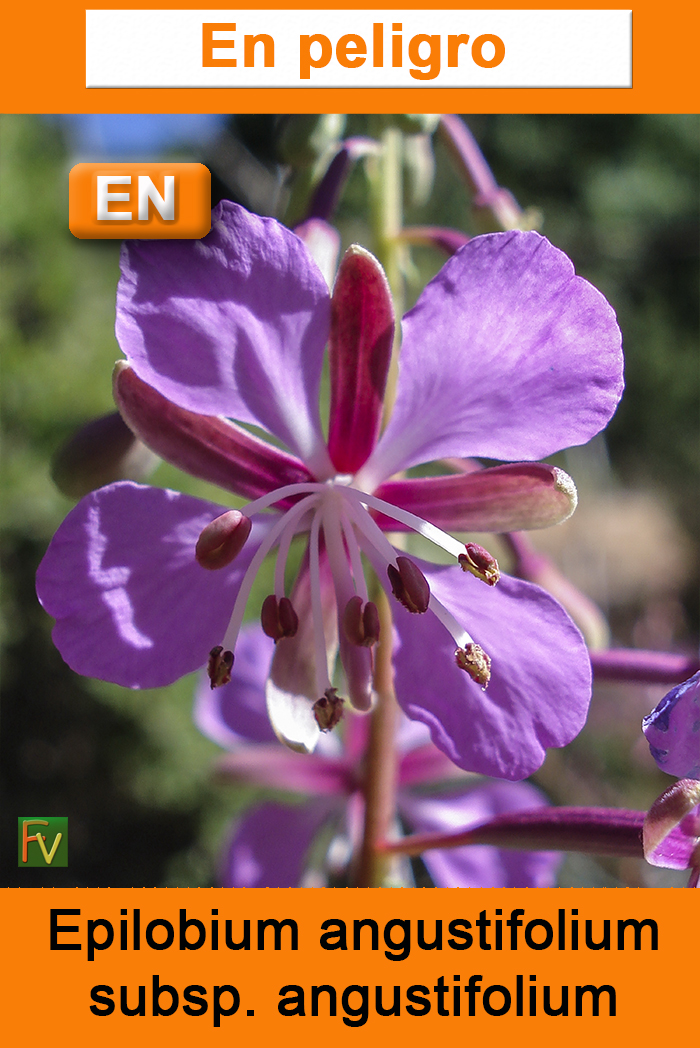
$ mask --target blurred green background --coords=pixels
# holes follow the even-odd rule
[[[0,342],[2,346],[2,803],[0,838],[2,885],[113,886],[216,884],[216,857],[228,820],[250,800],[250,793],[212,783],[211,765],[218,752],[191,724],[193,677],[164,690],[133,692],[75,676],[63,663],[50,641],[51,623],[36,602],[32,578],[51,535],[72,505],[50,481],[50,459],[65,440],[87,420],[111,410],[110,374],[119,352],[113,333],[119,242],[78,241],[68,232],[67,175],[77,160],[178,158],[203,160],[212,169],[215,200],[225,195],[256,210],[281,216],[304,196],[305,177],[285,163],[280,142],[290,125],[273,116],[218,118],[76,117],[0,116]],[[616,644],[691,652],[698,649],[698,534],[700,530],[700,444],[698,440],[698,286],[700,117],[685,115],[514,115],[466,117],[500,184],[543,216],[541,231],[572,257],[577,270],[603,291],[619,314],[626,354],[626,395],[605,436],[558,459],[580,486],[581,506],[570,523],[537,536],[537,543],[606,610]],[[573,746],[551,754],[537,780],[556,803],[646,807],[670,781],[651,762],[638,725],[665,689],[616,685],[597,688],[589,724]],[[439,142],[435,145],[433,173],[425,149],[406,177],[406,224],[439,224],[475,232],[469,196]],[[15,818],[39,813],[69,816],[70,864],[65,870],[16,870]],[[635,861],[614,862],[569,857],[561,884],[659,884],[682,883]],[[337,213],[344,244],[357,240],[371,248],[366,177],[358,164]],[[162,464],[151,482],[211,496],[215,492]],[[443,260],[429,249],[415,249],[414,295]],[[369,134],[367,118],[348,117],[345,134]],[[426,180],[434,174],[433,191],[425,198]]]

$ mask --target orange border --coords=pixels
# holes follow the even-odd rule
[[[636,1044],[694,1043],[697,1035],[697,966],[689,959],[700,934],[700,892],[664,889],[437,889],[433,890],[213,889],[5,889],[0,892],[0,917],[6,954],[10,958],[0,983],[0,1003],[8,1043],[66,1045],[138,1046],[249,1043],[305,1048],[321,1044],[378,1046],[398,1037],[403,1048],[423,1048],[427,1038],[463,1045],[488,1040],[530,1048],[588,1048],[592,1039],[603,1048],[617,1048],[623,1038]],[[344,1025],[341,994],[355,984],[369,987],[369,1017],[365,1026]],[[600,1016],[590,1015],[590,996],[580,1017],[575,1016],[575,986],[610,985],[616,990],[616,1017],[608,1016],[607,994],[602,994]],[[529,991],[533,974],[537,987],[552,986],[551,1005],[558,1007],[562,985],[569,985],[569,1016],[546,1016],[537,997],[537,1015],[530,1014]],[[213,1027],[211,1003],[215,986],[234,985],[240,993],[240,1010]],[[298,951],[292,953],[289,927],[282,934],[280,951],[272,950],[274,929],[263,933],[264,953],[257,949],[257,920],[296,920],[298,927]],[[386,956],[385,927],[391,921],[411,922],[409,956],[392,960]],[[168,1017],[151,1015],[153,975],[178,991],[179,1009]],[[178,950],[180,909],[201,922],[207,938],[200,950]],[[112,945],[89,961],[86,949],[88,920],[109,921],[115,934]],[[623,930],[624,952],[617,952],[618,921],[651,919],[658,924],[658,950],[652,953],[649,927],[642,930],[640,951],[633,950],[634,928]],[[321,949],[322,921],[342,919],[350,929],[347,951]],[[155,919],[168,920],[174,929],[174,946],[162,952],[146,947],[146,926]],[[511,1010],[500,1017],[483,1010],[483,990],[492,985],[505,986],[512,995]],[[291,983],[305,988],[305,1016],[279,1014],[280,990]],[[552,947],[541,951],[525,947],[525,926],[531,919],[552,925]],[[80,931],[56,933],[57,944],[82,944],[82,950],[50,951],[50,909],[80,909],[80,915],[55,916],[56,926],[76,926]],[[182,1013],[184,989],[195,984],[208,991],[208,1014],[192,1017]],[[461,1015],[454,1015],[453,985],[467,985],[471,975],[481,978],[481,995],[470,1018],[467,996],[461,995]],[[327,984],[337,988],[337,1017],[328,1016],[328,997],[320,997],[318,1016],[310,1014],[310,986]],[[117,1006],[110,1016],[91,1014],[91,989],[110,986]],[[450,921],[470,921],[475,942],[465,950],[450,946]],[[407,987],[423,986],[433,1005],[427,1015],[407,1013]],[[146,1016],[123,1017],[119,1003],[121,985],[128,987],[127,1004],[136,1004],[139,985],[145,985]],[[388,1019],[375,1013],[375,988],[382,985],[382,1003],[391,1005],[394,985],[400,987],[401,1013]],[[353,921],[370,918],[378,923],[378,951],[371,950],[371,930],[360,931],[360,951],[353,950]],[[610,920],[611,950],[592,951],[584,946],[585,920],[592,920],[592,941],[603,943],[604,920]],[[231,941],[242,942],[246,918],[251,922],[250,950],[233,952],[225,946],[225,919],[231,919]],[[485,933],[492,950],[481,951],[475,922],[483,909],[493,925]],[[436,920],[442,920],[442,950],[418,947],[419,919],[426,944],[435,941]],[[510,932],[505,923],[519,907],[518,952],[510,952]],[[572,911],[576,912],[580,935],[578,952],[569,949]],[[434,988],[440,976],[449,989],[439,1016]],[[211,909],[218,911],[219,948],[211,951]],[[502,951],[496,951],[495,924],[497,910],[502,910]],[[132,951],[134,909],[139,908],[139,952]],[[558,950],[559,910],[564,913],[565,950]],[[524,989],[522,1017],[517,1015],[517,975]],[[395,922],[388,934],[399,946],[405,933]],[[108,933],[105,923],[95,926],[94,938],[102,943]],[[541,943],[546,927],[540,923],[530,935]],[[162,943],[166,929],[162,924],[151,935]],[[187,941],[197,941],[197,926],[191,923]],[[492,1004],[498,1009],[504,999],[497,990]],[[121,911],[126,911],[124,936],[121,940]],[[162,1007],[173,1002],[166,992]]]
[[[0,59],[0,96],[2,112],[177,112],[504,112],[700,112],[700,81],[697,75],[697,41],[700,28],[700,8],[694,0],[675,0],[660,7],[657,0],[634,0],[630,3],[548,0],[506,0],[502,3],[477,3],[475,7],[502,9],[559,9],[567,6],[580,9],[632,8],[633,14],[633,87],[629,89],[314,89],[85,89],[85,9],[99,5],[92,0],[66,0],[58,6],[53,0],[39,0],[30,8],[18,4],[4,15]],[[217,6],[184,0],[107,0],[99,6],[114,9],[212,9]],[[259,8],[299,8],[289,0],[272,0]],[[427,3],[411,1],[394,7],[401,10],[427,8]],[[304,6],[325,9],[330,5],[306,0]],[[463,5],[447,0],[440,7],[463,9]]]

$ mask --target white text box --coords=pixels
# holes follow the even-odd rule
[[[216,88],[369,87],[616,88],[631,88],[632,40],[630,10],[360,10],[213,10],[86,10],[86,87],[91,88]],[[235,24],[236,30],[204,30],[204,37],[222,46],[209,48],[209,58],[236,64],[209,66],[203,65],[203,27]]]

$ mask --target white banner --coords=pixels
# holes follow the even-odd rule
[[[337,10],[90,10],[86,11],[86,87],[91,88],[252,88],[324,87],[329,88],[476,87],[509,88],[631,88],[632,45],[631,10]]]

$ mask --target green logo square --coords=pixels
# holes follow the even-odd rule
[[[68,817],[18,817],[18,867],[39,867],[44,866],[67,867],[68,863]]]

